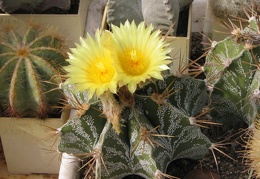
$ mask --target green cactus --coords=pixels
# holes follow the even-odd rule
[[[147,25],[152,24],[156,29],[160,29],[162,32],[162,34],[166,34],[169,30],[173,29],[170,35],[175,35],[176,31],[178,24],[179,14],[182,9],[186,6],[190,4],[194,0],[168,0],[164,1],[152,0],[134,0],[129,1],[125,0],[124,1],[120,0],[110,0],[108,3],[107,17],[107,21],[109,25],[111,24],[119,26],[119,25],[127,20],[131,21],[134,20],[138,25],[142,21],[146,21]]]
[[[0,47],[0,85],[1,89],[0,98],[1,107],[4,112],[4,115],[19,117],[31,117],[46,118],[52,111],[52,106],[60,106],[62,95],[61,91],[57,90],[53,90],[61,81],[59,75],[62,74],[61,66],[66,64],[68,62],[65,61],[67,48],[65,39],[52,28],[34,24],[30,24],[24,27],[24,33],[20,30],[16,30],[15,25],[6,24],[1,24]]]
[[[63,89],[68,96],[69,102],[74,108],[78,109],[76,115],[58,130],[61,138],[58,151],[73,154],[87,161],[88,168],[93,169],[97,178],[121,178],[133,174],[139,175],[145,178],[157,178],[170,177],[165,173],[169,163],[179,158],[201,159],[209,150],[213,150],[216,144],[211,142],[209,138],[200,131],[201,122],[209,123],[209,119],[223,124],[224,128],[234,129],[234,125],[238,125],[246,123],[251,127],[259,114],[260,105],[259,100],[260,83],[259,58],[259,17],[250,19],[249,26],[242,29],[234,29],[231,36],[219,42],[213,42],[210,50],[207,55],[205,64],[202,69],[205,73],[206,78],[202,80],[178,74],[178,78],[170,74],[164,76],[164,80],[148,81],[132,94],[124,86],[120,88],[111,103],[122,107],[119,130],[115,130],[114,124],[109,119],[105,119],[105,113],[108,109],[103,109],[102,101],[87,101],[87,92],[81,93],[75,93],[74,87],[63,84]],[[108,112],[117,112],[121,110],[112,110]]]
[[[213,42],[212,48],[207,56],[204,68],[206,76],[206,81],[208,88],[211,92],[211,107],[214,108],[217,113],[215,118],[219,120],[221,123],[225,123],[225,126],[234,125],[243,121],[250,125],[255,121],[259,108],[259,91],[260,87],[259,56],[260,55],[259,38],[258,17],[252,17],[248,26],[243,29],[238,28],[233,30],[233,35],[219,42]]]
[[[172,161],[181,158],[201,159],[208,151],[212,144],[196,124],[196,117],[201,114],[208,100],[205,83],[201,80],[197,80],[187,77],[180,78],[172,76],[167,76],[164,80],[148,84],[138,91],[132,96],[132,100],[123,101],[125,95],[129,97],[130,93],[126,91],[120,93],[118,102],[121,106],[124,102],[134,103],[133,107],[125,107],[121,114],[122,120],[121,131],[118,135],[111,126],[111,123],[106,121],[102,115],[102,105],[98,102],[94,102],[88,106],[84,112],[79,113],[59,130],[61,137],[59,145],[59,151],[62,152],[70,153],[84,157],[92,157],[93,167],[95,170],[96,178],[122,178],[131,174],[136,174],[146,178],[159,178],[164,176],[168,165]],[[78,102],[86,101],[84,95],[73,95],[70,93],[69,99],[73,99],[78,98]],[[76,103],[70,102],[74,107],[82,109]],[[67,85],[63,85],[64,90],[68,93],[69,89]],[[191,89],[192,87],[193,91],[187,91],[184,89]]]

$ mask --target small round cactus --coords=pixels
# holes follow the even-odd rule
[[[61,101],[62,95],[59,90],[53,90],[61,81],[60,77],[57,76],[62,73],[61,67],[66,64],[65,59],[67,55],[66,41],[61,35],[52,28],[40,25],[34,24],[25,25],[23,31],[21,29],[17,30],[14,24],[7,23],[5,24],[1,24],[0,45],[0,89],[1,87],[0,99],[1,107],[5,114],[3,115],[21,117],[31,117],[46,118],[51,110],[51,106],[58,106]]]

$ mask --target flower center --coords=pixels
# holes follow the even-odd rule
[[[130,49],[132,50],[128,50],[125,52],[120,60],[122,68],[125,72],[126,73],[130,75],[136,76],[144,73],[146,70],[148,66],[148,61],[141,52],[135,49]]]
[[[115,73],[115,69],[111,62],[110,64],[109,61],[110,60],[103,60],[105,59],[99,60],[97,59],[93,64],[89,66],[88,73],[89,76],[88,76],[93,82],[101,84],[107,83],[111,81],[114,77]]]
[[[16,53],[18,55],[16,56],[23,57],[27,57],[29,52],[28,53],[28,49],[26,47],[22,47],[18,49]]]

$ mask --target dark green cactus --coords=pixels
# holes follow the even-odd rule
[[[219,42],[213,42],[212,48],[207,56],[204,68],[206,76],[206,82],[211,94],[211,106],[216,113],[212,114],[217,121],[225,124],[225,126],[234,126],[242,121],[246,122],[249,126],[254,122],[259,111],[259,103],[260,75],[259,69],[260,65],[259,27],[259,17],[252,17],[249,21],[249,25],[243,29],[238,28],[233,30],[233,35]]]
[[[1,107],[5,114],[3,115],[21,117],[34,117],[43,118],[47,117],[49,112],[51,112],[51,107],[60,105],[62,97],[61,91],[57,90],[53,90],[61,81],[60,77],[57,76],[62,73],[61,69],[62,65],[65,65],[66,51],[67,51],[65,39],[52,28],[39,25],[31,24],[24,28],[24,33],[17,33],[22,31],[18,31],[10,24],[1,24],[0,47],[0,85],[1,89],[0,98]]]
[[[71,105],[81,110],[59,130],[61,137],[59,145],[59,151],[73,154],[88,158],[92,163],[95,170],[96,178],[122,178],[131,174],[136,174],[146,178],[159,178],[164,176],[168,165],[171,161],[182,158],[201,159],[208,151],[212,144],[209,140],[200,130],[196,123],[196,119],[202,112],[208,101],[208,96],[205,84],[202,80],[197,80],[190,77],[184,77],[180,78],[172,76],[168,76],[162,81],[158,81],[146,85],[134,94],[123,90],[119,94],[118,104],[122,105],[128,103],[121,113],[121,131],[118,135],[110,123],[102,116],[102,105],[98,102],[94,102],[85,108],[83,107],[86,100],[82,93],[72,95],[68,86],[63,85],[64,91],[69,97]],[[78,101],[79,104],[71,101]]]

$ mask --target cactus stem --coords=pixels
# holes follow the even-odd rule
[[[120,130],[121,125],[120,121],[121,119],[120,115],[122,110],[122,106],[120,106],[116,100],[111,92],[105,92],[105,93],[100,96],[100,97],[102,104],[103,109],[103,113],[106,117],[109,123],[110,122],[113,126],[113,128],[116,132],[118,135],[121,131],[121,128]]]
[[[134,97],[132,93],[131,93],[127,87],[128,86],[122,86],[119,90],[118,94],[119,96],[120,101],[120,105],[122,105],[122,108],[127,107],[134,107],[135,103],[134,101]]]

